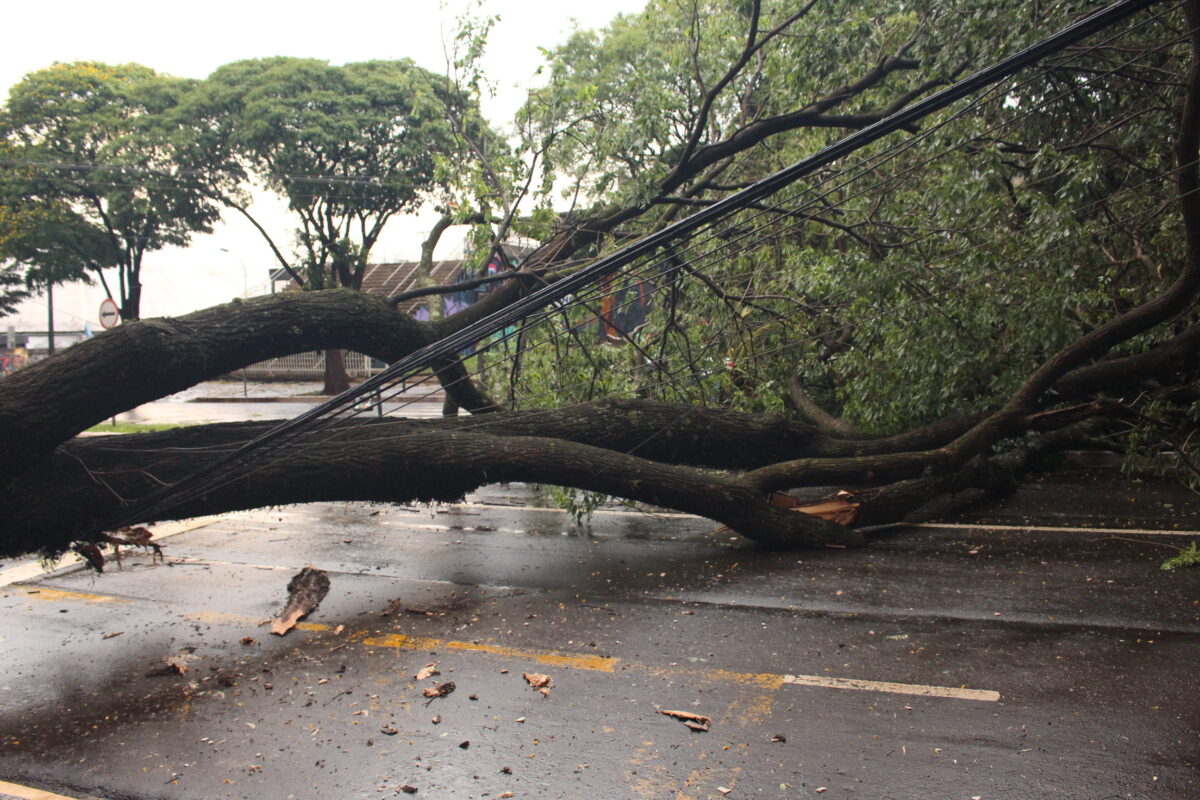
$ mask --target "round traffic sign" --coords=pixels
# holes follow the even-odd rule
[[[118,307],[115,301],[111,298],[107,298],[100,304],[99,317],[100,324],[103,328],[108,329],[115,327],[120,321],[120,316]]]

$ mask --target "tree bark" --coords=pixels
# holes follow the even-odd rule
[[[388,306],[385,299],[347,290],[330,290],[300,293],[280,293],[210,308],[177,318],[150,319],[122,324],[0,381],[0,439],[7,444],[0,452],[0,481],[47,454],[62,441],[118,413],[263,360],[328,347],[348,348],[391,362],[435,340],[437,332]]]
[[[251,469],[171,509],[169,516],[183,518],[231,510],[300,502],[351,500],[404,502],[453,501],[480,485],[495,482],[521,481],[563,484],[681,510],[714,519],[763,544],[780,547],[861,544],[861,534],[815,517],[773,507],[752,483],[737,475],[663,463],[561,438],[498,435],[482,430],[426,430],[410,422],[385,420],[351,426],[335,437],[323,436],[319,442],[299,443],[258,457]],[[154,434],[81,439],[69,442],[32,470],[10,482],[10,491],[23,498],[0,523],[0,557],[33,550],[59,551],[82,539],[100,540],[99,532],[113,527],[129,501],[186,476],[223,450],[230,437],[244,440],[258,425],[233,424],[194,427]],[[603,438],[601,430],[594,430],[591,438]]]
[[[348,390],[351,384],[345,365],[345,351],[339,348],[333,348],[324,350],[323,388],[321,394],[332,396],[338,395]]]
[[[829,532],[796,531],[761,507],[768,492],[807,485],[871,486],[955,474],[946,446],[978,425],[982,416],[947,420],[896,436],[855,438],[828,434],[796,419],[650,401],[612,399],[548,410],[500,411],[482,416],[421,422],[385,419],[346,428],[340,462],[358,461],[363,467],[345,467],[320,452],[268,472],[285,486],[275,487],[264,476],[237,492],[228,489],[173,512],[176,516],[313,499],[452,499],[486,479],[545,480],[672,506],[722,520],[736,530],[769,544],[822,542]],[[161,433],[67,441],[74,433],[119,412],[257,360],[336,343],[392,361],[432,340],[430,327],[392,310],[384,300],[348,290],[284,294],[234,303],[174,320],[147,320],[122,326],[0,381],[0,430],[9,444],[0,454],[9,502],[0,525],[0,557],[40,549],[56,550],[110,528],[126,504],[205,465],[205,452],[226,452],[268,431],[275,422],[204,426]],[[1142,353],[1079,367],[1063,375],[1047,395],[1056,403],[1115,387],[1136,392],[1134,381],[1175,380],[1193,368],[1200,345],[1200,326]],[[437,367],[463,407],[476,412],[497,408],[466,378],[460,362]],[[1020,427],[1046,423],[1046,415],[1036,411],[1017,420]],[[910,484],[903,492],[913,502],[928,484]],[[751,471],[744,476],[717,476],[696,470]],[[407,443],[419,441],[424,449],[415,463]],[[594,475],[597,464],[612,464],[611,475]],[[571,467],[562,462],[565,453],[584,460]],[[486,437],[486,447],[465,444],[474,437]],[[443,462],[432,485],[430,464]],[[485,450],[492,458],[486,469],[478,459]],[[346,480],[329,481],[333,471],[345,472]],[[387,452],[398,441],[405,454]],[[860,518],[879,519],[879,509]],[[698,493],[680,488],[691,481]]]
[[[827,446],[829,440],[802,424],[780,417],[647,402],[610,400],[545,411],[500,412],[480,417],[419,420],[361,417],[275,451],[256,452],[252,469],[231,473],[237,480],[217,479],[211,489],[170,509],[167,516],[177,518],[271,505],[322,500],[450,501],[485,483],[503,481],[546,482],[601,492],[709,517],[763,545],[782,547],[862,544],[862,537],[852,530],[770,504],[771,487],[761,476],[786,454]],[[8,483],[9,493],[23,500],[10,506],[0,524],[0,558],[34,550],[57,552],[80,540],[103,541],[103,532],[124,523],[129,503],[183,478],[272,428],[275,422],[253,422],[199,426],[156,433],[74,439]],[[913,479],[913,454],[825,459],[826,471],[811,470],[798,480],[790,472],[787,487],[821,484],[840,477],[839,485],[853,488],[907,478],[907,487],[865,494],[859,520],[893,521],[937,494],[975,485],[995,485],[1003,471],[978,458],[974,467]]]

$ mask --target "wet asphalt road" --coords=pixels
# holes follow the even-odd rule
[[[415,795],[419,798],[1081,798],[1192,798],[1200,796],[1200,712],[1194,670],[1200,659],[1200,570],[1160,571],[1159,562],[1195,537],[1144,530],[1200,528],[1200,503],[1156,486],[1064,473],[955,520],[960,527],[908,527],[880,533],[866,549],[769,554],[698,518],[603,509],[584,533],[523,487],[490,487],[459,506],[429,509],[327,503],[231,515],[166,539],[166,565],[135,554],[102,576],[76,571],[0,587],[0,779],[82,798],[371,798]],[[333,589],[318,611],[284,638],[258,625],[280,608],[290,575],[309,562],[330,572]],[[681,710],[711,717],[711,730],[697,733],[659,710]],[[522,673],[550,675],[548,697],[530,687]],[[166,659],[186,667],[184,675],[147,676]],[[429,700],[421,690],[450,681],[455,691]],[[1128,533],[1078,531],[1080,524],[1134,530]],[[413,676],[430,663],[441,673],[419,682]]]
[[[318,394],[320,383],[243,383],[236,381],[211,381],[199,384],[169,397],[131,409],[114,417],[114,421],[144,424],[164,423],[191,424],[252,420],[289,419],[311,410],[316,404],[330,398]],[[423,384],[414,386],[383,403],[384,414],[412,417],[440,416],[441,410],[441,393],[435,388]],[[374,413],[374,407],[368,407],[363,413]]]

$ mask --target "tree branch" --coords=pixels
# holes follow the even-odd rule
[[[752,0],[746,42],[739,57],[711,89],[706,92],[693,122],[689,136],[673,170],[664,181],[665,194],[684,181],[676,181],[678,175],[687,168],[703,134],[712,106],[720,94],[741,71],[755,54],[769,42],[808,13],[816,5],[816,0],[812,0],[762,37],[758,39],[758,25],[761,13],[761,0]]]

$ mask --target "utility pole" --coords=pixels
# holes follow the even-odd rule
[[[53,303],[53,284],[47,280],[48,318],[48,354],[52,356],[55,352],[54,304]]]

